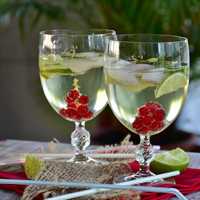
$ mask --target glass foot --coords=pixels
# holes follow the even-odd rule
[[[128,176],[124,177],[124,180],[127,181],[133,180],[138,178],[142,178],[156,175],[152,172],[150,171],[145,172],[141,171],[136,172],[138,173]]]
[[[154,173],[150,171],[146,172],[142,171],[138,171],[136,174],[132,174],[124,176],[120,176],[115,179],[114,182],[118,183],[123,182],[131,181],[137,179],[147,177],[148,177],[156,175]],[[163,182],[163,179],[158,179],[160,180],[152,181],[151,183]],[[143,184],[145,184],[144,182]]]

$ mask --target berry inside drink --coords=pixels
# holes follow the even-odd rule
[[[148,64],[137,64],[126,61],[119,60],[110,67],[105,68],[105,73],[107,85],[107,91],[109,102],[113,111],[113,112],[120,122],[133,132],[142,135],[151,135],[159,133],[175,120],[180,110],[185,98],[187,92],[188,84],[189,71],[187,66],[179,66],[175,68],[169,68],[169,66],[156,66]]]
[[[51,106],[55,109],[57,113],[64,118],[71,121],[86,121],[90,120],[103,110],[107,103],[107,97],[105,91],[105,84],[103,72],[103,58],[100,53],[88,52],[82,53],[76,53],[76,55],[72,57],[67,55],[57,55],[53,54],[47,55],[41,55],[39,60],[40,70],[40,75],[43,89],[46,97]]]

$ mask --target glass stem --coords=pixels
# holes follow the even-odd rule
[[[76,162],[87,161],[88,159],[88,158],[85,153],[85,149],[89,146],[90,142],[90,134],[85,128],[85,122],[75,122],[75,130],[72,132],[71,137],[71,143],[72,145],[75,149],[76,153],[73,159]]]
[[[139,176],[147,176],[152,175],[149,168],[150,161],[152,160],[153,154],[153,150],[152,146],[150,142],[150,136],[148,135],[140,135],[140,144],[138,146],[136,154],[137,154],[136,160],[138,161],[140,165],[140,169],[138,173],[141,175]]]

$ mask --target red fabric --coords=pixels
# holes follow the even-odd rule
[[[24,172],[10,172],[0,171],[0,178],[5,179],[19,179],[23,180],[27,179],[27,178]],[[22,195],[24,190],[26,186],[20,185],[12,185],[0,184],[0,189],[7,190],[15,191],[17,194]]]
[[[185,195],[196,191],[200,191],[200,169],[198,169],[188,168],[178,176],[174,177],[176,184],[159,184],[161,183],[154,184],[154,186],[169,187],[177,188],[178,189]],[[141,196],[142,200],[167,200],[173,196],[172,194],[163,194],[146,192],[141,194]],[[23,180],[27,179],[27,178],[24,172],[10,172],[0,171],[0,178],[7,179],[19,179]],[[25,186],[17,185],[0,185],[0,189],[15,191],[15,192],[20,195],[24,192]],[[139,169],[139,164],[135,161],[131,163],[129,163],[132,170],[135,172]]]
[[[174,177],[176,184],[165,184],[157,183],[153,184],[153,186],[164,187],[172,187],[177,189],[185,195],[186,195],[193,192],[200,191],[200,169],[187,168],[186,170],[179,175],[175,177]],[[160,193],[145,192],[141,194],[141,199],[144,200],[167,200],[174,196],[172,195],[174,194]],[[136,173],[139,168],[139,164],[135,161],[131,163],[129,163],[129,164],[132,170]]]
[[[139,170],[140,166],[138,162],[136,161],[132,161],[134,162],[130,162],[129,165],[131,169],[133,172],[137,172]]]

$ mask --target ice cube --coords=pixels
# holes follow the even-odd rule
[[[145,64],[137,64],[124,60],[121,59],[121,60],[112,63],[112,67],[108,67],[107,70],[109,76],[118,81],[123,83],[124,84],[132,84],[130,85],[138,84],[139,80],[140,77],[144,70],[146,71],[147,70],[153,69],[154,67],[153,65]],[[140,72],[142,73],[139,73]]]
[[[159,68],[155,69],[148,71],[144,73],[143,73],[141,78],[142,80],[156,83],[160,83],[164,78],[165,77],[164,68]]]
[[[117,68],[115,69],[107,69],[107,72],[110,77],[118,82],[120,82],[124,84],[131,85],[129,84],[133,85],[138,83],[138,79],[135,76],[131,71],[124,68]]]
[[[65,60],[65,65],[66,67],[71,69],[74,72],[80,74],[82,74],[89,70],[93,68],[103,67],[104,62],[103,57],[104,56],[99,53],[93,52],[87,52],[83,53],[78,53],[73,57],[66,57]]]
[[[154,68],[154,66],[149,64],[137,64],[133,63],[132,65],[134,65],[132,67],[134,71],[139,72],[141,72],[145,70],[149,70]]]

